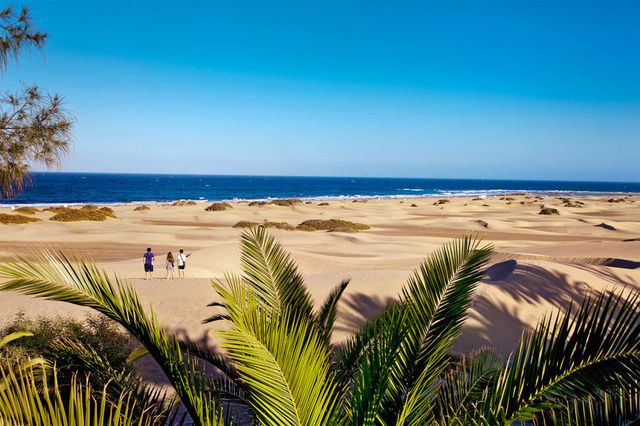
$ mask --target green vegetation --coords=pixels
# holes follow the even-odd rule
[[[40,221],[40,219],[32,217],[22,215],[14,214],[10,214],[0,213],[0,223],[5,224],[25,224]]]
[[[13,210],[13,212],[21,214],[24,214],[33,215],[39,212],[40,212],[40,210],[36,208],[32,207],[28,207],[24,206],[26,207],[20,207]]]
[[[237,228],[252,228],[256,227],[273,228],[286,230],[291,231],[295,230],[294,226],[288,223],[284,222],[273,222],[269,221],[259,222],[243,221],[239,221],[232,227]]]
[[[1,92],[0,97],[0,198],[14,198],[22,192],[25,186],[31,184],[29,170],[35,165],[54,168],[61,164],[71,145],[71,131],[74,121],[72,116],[64,109],[62,96],[55,94],[44,94],[37,86],[31,85],[18,92]],[[38,30],[32,19],[28,8],[22,7],[19,12],[10,5],[0,8],[0,78],[4,76],[10,60],[18,60],[24,50],[43,47],[47,38],[47,34]]]
[[[106,207],[99,208],[93,205],[86,205],[78,209],[66,208],[60,208],[56,214],[49,219],[52,221],[69,222],[80,221],[103,221],[110,217],[112,218],[116,218],[113,209]],[[53,211],[53,208],[49,208]]]
[[[270,204],[278,206],[291,206],[302,203],[302,200],[298,199],[279,199],[275,200],[272,200]]]
[[[315,219],[305,221],[298,225],[295,229],[306,231],[315,231],[319,230],[341,232],[355,232],[370,229],[369,225],[337,219],[329,219],[327,220]]]
[[[217,202],[219,203],[214,203],[209,206],[204,210],[206,211],[222,211],[233,208],[229,203],[223,202]]]
[[[559,215],[559,211],[557,209],[553,208],[546,207],[542,207],[539,213],[541,215]]]
[[[172,206],[180,206],[178,207],[187,206],[193,206],[197,204],[195,201],[180,200],[173,203]]]
[[[0,289],[90,307],[122,325],[151,355],[169,379],[189,416],[198,425],[246,424],[275,425],[401,425],[632,424],[640,419],[640,292],[628,289],[588,296],[579,306],[549,316],[536,327],[524,333],[515,350],[505,362],[487,348],[457,358],[449,354],[460,333],[475,290],[493,250],[468,237],[447,244],[426,258],[409,278],[395,303],[373,318],[342,345],[334,346],[331,341],[339,301],[349,282],[343,280],[317,308],[299,270],[286,251],[260,226],[241,234],[241,275],[229,274],[211,284],[218,297],[213,315],[204,322],[225,321],[228,325],[211,329],[225,355],[193,342],[183,341],[159,324],[152,310],[146,310],[129,282],[114,278],[81,260],[72,261],[61,255],[45,254],[34,262],[23,259],[0,266]],[[0,386],[0,419],[19,419],[9,424],[24,423],[24,418],[48,418],[49,405],[29,404],[33,396],[69,407],[64,398],[57,399],[61,385],[52,381],[46,386],[35,386],[50,374],[15,366],[2,368],[5,386]],[[94,396],[106,410],[141,404],[150,399],[132,396],[128,386],[108,399]],[[73,396],[92,391],[77,380],[69,393]],[[91,407],[78,405],[80,411],[103,407],[99,402]],[[109,372],[95,364],[91,374]],[[216,372],[212,376],[200,367],[204,363]]]

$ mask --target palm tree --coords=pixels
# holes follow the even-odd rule
[[[63,107],[63,98],[59,95],[44,94],[35,86],[29,86],[21,93],[5,93],[0,96],[0,198],[11,198],[20,194],[26,185],[30,183],[29,172],[31,166],[40,165],[50,168],[59,167],[70,147],[73,118]],[[48,35],[40,32],[32,21],[28,8],[24,7],[18,12],[10,6],[0,11],[0,73],[4,74],[10,59],[17,60],[23,50],[33,48],[42,48]]]
[[[524,333],[514,353],[503,363],[492,351],[481,349],[461,358],[450,355],[452,345],[459,334],[475,288],[493,251],[470,236],[450,243],[430,255],[411,276],[397,301],[365,325],[341,347],[332,346],[330,338],[339,299],[348,282],[342,282],[316,310],[300,273],[287,252],[260,226],[242,234],[241,275],[230,274],[212,284],[219,297],[215,314],[207,321],[227,321],[233,326],[213,331],[225,355],[180,340],[160,326],[152,309],[145,311],[130,283],[116,276],[111,277],[81,259],[46,253],[34,262],[22,259],[0,266],[1,289],[91,307],[118,322],[132,333],[162,368],[195,424],[335,425],[415,425],[512,424],[525,421],[534,424],[627,424],[639,418],[640,348],[640,295],[632,290],[588,296],[582,304],[546,318],[534,329]]]

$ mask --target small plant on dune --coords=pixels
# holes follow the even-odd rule
[[[559,211],[557,209],[548,207],[542,207],[539,213],[541,215],[559,215]]]
[[[279,199],[275,200],[272,200],[270,204],[278,206],[291,206],[302,203],[302,200],[298,199]]]
[[[355,232],[370,229],[369,225],[337,219],[331,219],[325,220],[315,219],[305,221],[299,224],[295,229],[306,231],[316,231],[321,230],[339,232]]]
[[[193,206],[197,204],[195,201],[185,200],[181,200],[173,203],[172,206]]]
[[[234,208],[228,203],[224,202],[220,202],[218,203],[214,203],[209,206],[204,210],[206,211],[223,211]]]
[[[17,214],[10,214],[0,213],[0,223],[5,224],[24,224],[41,221],[40,219],[33,217],[26,216]]]
[[[450,202],[450,200],[448,199],[439,199],[438,201],[434,202],[434,205],[440,205],[445,204]]]
[[[53,213],[55,214],[69,211],[74,209],[69,207],[59,206],[52,206],[43,209],[43,212],[48,212]]]
[[[252,228],[257,227],[272,228],[281,229],[285,230],[292,231],[296,229],[293,225],[285,222],[275,222],[267,221],[261,222],[243,221],[239,221],[232,227],[237,228]]]
[[[13,210],[15,213],[24,214],[33,215],[41,211],[37,208],[24,206],[25,207],[20,207]]]
[[[77,209],[64,208],[54,215],[48,220],[55,221],[65,222],[86,221],[103,221],[109,218],[116,218],[113,209],[106,207],[98,208],[97,206],[87,205]]]
[[[139,205],[134,208],[133,211],[143,211],[150,210],[150,207],[146,205]]]
[[[359,329],[344,345],[334,346],[331,338],[339,301],[349,282],[339,283],[320,306],[315,307],[301,273],[287,252],[260,226],[242,233],[240,275],[230,274],[211,283],[219,299],[210,305],[218,309],[204,322],[225,321],[229,326],[213,330],[225,355],[189,341],[182,341],[159,324],[152,309],[146,311],[131,284],[117,277],[112,278],[81,259],[70,260],[61,255],[45,254],[35,262],[21,259],[0,266],[1,289],[93,308],[124,326],[163,369],[195,425],[250,424],[275,425],[399,425],[630,424],[640,419],[640,294],[632,290],[588,296],[579,306],[570,306],[565,313],[548,316],[537,327],[524,333],[516,349],[505,363],[489,350],[475,351],[463,357],[451,357],[450,351],[460,332],[476,288],[493,250],[469,236],[447,244],[433,253],[415,270],[402,290],[398,300]],[[209,375],[200,367],[206,362],[217,373]],[[22,391],[31,381],[11,385]],[[56,387],[43,387],[44,394],[56,391]],[[0,405],[0,417],[4,410],[22,411]],[[47,406],[29,411],[33,417]]]

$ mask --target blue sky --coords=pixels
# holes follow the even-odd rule
[[[143,2],[36,0],[26,3],[50,38],[44,53],[32,52],[10,67],[0,82],[5,90],[33,83],[64,95],[77,120],[74,151],[63,170],[76,171],[469,178],[544,179],[640,181],[640,1],[441,1],[437,2],[367,1],[277,1]]]

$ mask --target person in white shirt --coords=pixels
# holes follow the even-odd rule
[[[177,257],[178,269],[178,278],[185,278],[185,272],[184,272],[186,265],[186,258],[191,255],[189,254],[184,255],[184,250],[180,249]]]

